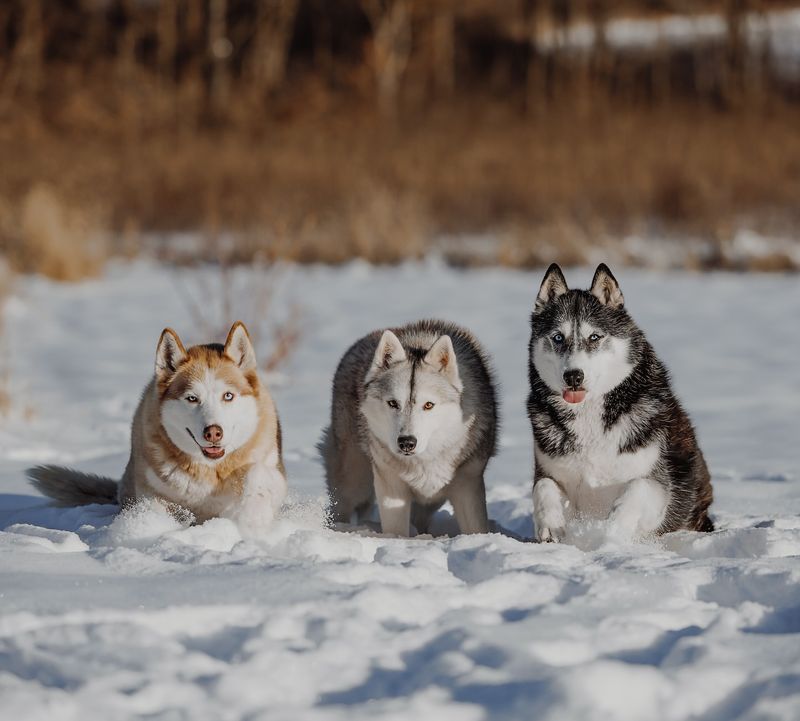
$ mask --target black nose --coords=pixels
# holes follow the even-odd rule
[[[416,437],[408,435],[398,437],[398,446],[401,452],[408,454],[412,453],[416,447],[417,441]]]
[[[582,370],[578,369],[571,369],[564,372],[563,378],[566,385],[573,388],[577,388],[582,385],[584,378],[584,374]]]

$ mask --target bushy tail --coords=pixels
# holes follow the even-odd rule
[[[332,436],[332,428],[329,426],[324,429],[320,438],[315,447],[318,452],[326,474],[326,480],[330,477],[328,470],[329,459],[333,441]]]
[[[48,465],[42,465],[27,470],[26,474],[32,485],[44,495],[54,500],[56,506],[67,507],[94,504],[117,504],[118,483],[111,479],[93,474],[83,473],[72,469]]]

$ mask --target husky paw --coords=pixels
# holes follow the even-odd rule
[[[616,500],[608,519],[608,536],[616,541],[625,542],[644,538],[654,533],[662,523],[665,516],[669,499],[663,487],[657,482],[647,478],[642,478],[630,482],[622,495]]]
[[[248,537],[261,535],[268,530],[276,517],[286,494],[286,481],[282,473],[276,467],[255,465],[249,472],[242,495],[232,510],[231,518],[238,526],[243,536]]]
[[[536,531],[536,537],[539,542],[558,543],[564,541],[566,524],[565,511],[569,503],[560,486],[551,478],[543,477],[534,483],[533,494],[533,501],[534,509],[533,518]]]
[[[244,537],[249,537],[261,535],[270,527],[276,515],[274,507],[269,500],[260,498],[249,498],[244,500],[234,512],[230,514],[230,518],[235,522]]]
[[[543,543],[559,543],[563,542],[565,535],[565,529],[562,527],[542,527],[541,530],[537,529],[537,534],[536,534],[538,542]]]

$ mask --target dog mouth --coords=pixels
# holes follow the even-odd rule
[[[207,458],[214,460],[220,460],[225,454],[225,447],[215,446],[217,445],[205,446],[199,443],[189,428],[185,429],[192,439],[200,449],[203,455]]]
[[[587,392],[584,388],[581,387],[577,388],[565,388],[562,393],[562,397],[567,403],[574,404],[578,404],[584,401]]]

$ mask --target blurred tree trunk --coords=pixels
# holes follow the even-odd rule
[[[9,41],[10,25],[13,10],[13,6],[9,3],[0,3],[0,78],[4,77],[11,64],[11,45]],[[0,84],[0,91],[2,87]]]
[[[569,81],[568,60],[565,56],[570,26],[573,16],[573,9],[572,0],[550,0],[550,14],[554,29],[554,36],[555,40],[550,57],[551,71],[549,94],[556,101],[562,96],[567,95]]]
[[[360,0],[373,30],[372,43],[372,65],[376,77],[379,108],[386,117],[395,118],[397,114],[400,83],[410,56],[412,39],[411,16],[411,0]]]
[[[334,59],[335,55],[333,47],[333,28],[335,23],[328,0],[313,0],[311,7],[313,22],[312,38],[313,50],[313,64],[320,69],[321,76],[329,83],[333,82],[336,76],[336,64]]]
[[[656,47],[654,50],[654,90],[653,92],[655,101],[664,105],[669,105],[672,100],[672,60],[673,54],[671,49],[664,38],[660,36]]]
[[[226,115],[229,98],[230,87],[229,60],[232,50],[232,45],[227,33],[227,0],[209,0],[208,39],[208,48],[211,64],[210,99],[212,114],[217,121]]]
[[[185,9],[183,14],[182,33],[183,42],[187,49],[185,61],[180,71],[181,112],[179,118],[181,132],[192,133],[201,117],[205,87],[204,72],[205,25],[206,17],[202,3],[197,0],[183,0]]]
[[[611,51],[607,37],[607,25],[610,13],[609,0],[585,0],[584,9],[593,33],[593,41],[589,56],[581,68],[580,87],[581,102],[578,109],[584,114],[588,114],[601,103],[605,103],[608,98],[608,82],[611,64]]]
[[[176,77],[178,38],[178,0],[160,0],[158,7],[156,23],[158,87],[157,102],[157,114],[173,125],[177,122],[180,102],[177,96]]]
[[[45,29],[43,13],[43,0],[26,0],[22,4],[22,12],[19,30],[19,38],[15,49],[13,65],[15,82],[11,84],[31,98],[37,98],[41,90],[44,80],[43,63],[44,59]]]
[[[437,92],[440,96],[450,96],[455,89],[455,6],[453,0],[436,0],[434,5],[432,25],[434,81]]]
[[[727,40],[726,59],[724,70],[722,91],[727,102],[731,104],[738,104],[741,100],[743,88],[744,71],[746,66],[748,49],[745,34],[746,30],[747,0],[727,0],[726,7]]]
[[[178,0],[160,0],[158,7],[157,34],[158,69],[162,85],[167,86],[174,84],[178,41]]]
[[[610,15],[610,0],[588,0],[588,16],[594,32],[594,42],[592,50],[592,75],[603,79],[607,83],[612,61],[612,54],[607,35],[607,26]]]
[[[83,35],[81,42],[81,60],[86,67],[91,67],[94,61],[105,54],[105,42],[108,26],[106,14],[106,2],[102,0],[83,0],[81,9],[85,15],[85,23]]]
[[[750,88],[752,106],[758,109],[762,109],[766,107],[772,94],[768,92],[771,84],[772,76],[771,60],[772,52],[772,26],[763,0],[755,0],[753,10],[762,29],[763,34],[758,45],[750,50]]]
[[[120,111],[122,129],[130,142],[137,134],[139,122],[139,113],[137,73],[137,60],[136,53],[141,30],[140,25],[140,19],[136,0],[120,0],[119,6],[124,16],[124,26],[120,37],[115,64],[115,73],[117,77],[116,88]]]
[[[138,27],[136,15],[136,3],[132,0],[119,0],[119,5],[124,16],[124,26],[120,36],[117,52],[116,63],[116,73],[119,81],[125,87],[132,82],[136,63],[136,49],[138,37]]]
[[[299,0],[258,0],[254,46],[251,62],[253,79],[257,92],[262,96],[267,95],[281,86],[285,79],[289,51],[299,4]]]
[[[527,41],[526,46],[526,80],[524,107],[526,113],[530,114],[534,111],[542,109],[547,103],[547,77],[546,58],[539,48],[539,35],[542,23],[543,4],[541,0],[523,0],[522,8],[524,32]]]

